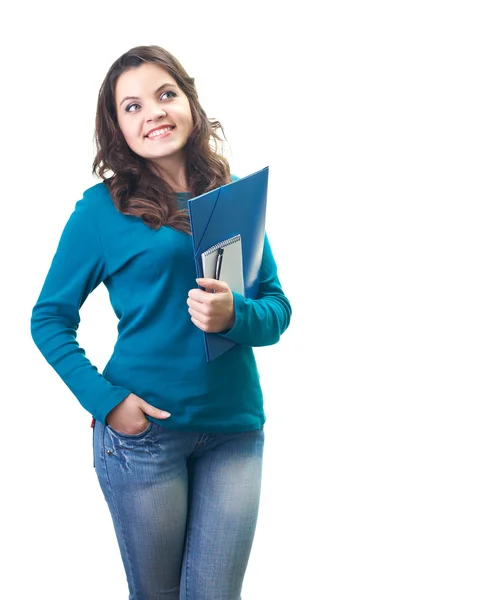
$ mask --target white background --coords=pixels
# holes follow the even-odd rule
[[[159,44],[174,54],[194,78],[206,113],[224,124],[232,172],[242,176],[270,165],[267,226],[283,286],[293,305],[293,322],[278,345],[257,350],[267,414],[263,491],[259,525],[243,591],[243,600],[375,600],[502,600],[503,521],[501,369],[502,337],[502,22],[495,2],[397,1],[202,3],[113,1],[95,4],[14,3],[2,13],[1,143],[2,380],[3,386],[1,551],[4,558],[1,579],[2,596],[11,600],[37,598],[126,600],[127,588],[110,516],[92,467],[90,418],[30,340],[29,320],[62,229],[81,193],[96,182],[91,175],[92,141],[97,91],[112,61],[134,45]],[[92,293],[82,311],[79,339],[91,360],[101,369],[111,353],[117,327],[104,286]]]

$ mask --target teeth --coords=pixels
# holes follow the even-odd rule
[[[168,126],[168,127],[158,130],[155,131],[148,135],[149,138],[154,137],[161,135],[162,135],[168,131],[169,131],[175,128],[172,126]]]

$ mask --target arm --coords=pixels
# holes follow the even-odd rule
[[[234,302],[235,319],[233,327],[221,335],[237,343],[252,346],[263,346],[275,344],[279,341],[281,335],[289,326],[291,314],[291,306],[281,287],[277,274],[277,268],[267,236],[265,235],[264,247],[261,267],[259,277],[260,278],[257,298],[253,300],[245,298],[240,294],[233,292]]]
[[[79,311],[88,296],[107,276],[107,269],[103,246],[96,226],[83,199],[77,204],[65,227],[40,295],[32,313],[31,328],[33,340],[43,355],[73,393],[84,408],[104,424],[107,413],[128,396],[130,391],[119,386],[114,386],[103,377],[85,356],[85,352],[76,341],[76,335],[80,320]]]

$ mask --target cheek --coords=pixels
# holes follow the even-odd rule
[[[130,146],[135,144],[138,136],[137,131],[135,134],[134,128],[131,123],[125,123],[119,119],[118,121],[119,127],[127,144]]]
[[[125,139],[128,145],[130,146],[134,146],[136,142],[135,137],[129,132],[127,130],[124,134]]]
[[[126,129],[122,130],[125,140],[129,147],[133,148],[139,144],[139,135],[137,132],[133,131],[130,129]]]
[[[193,128],[194,124],[192,113],[189,102],[187,101],[185,106],[184,109],[183,113],[185,120],[186,123],[189,128]]]
[[[186,114],[186,123],[187,129],[189,133],[193,130],[194,125],[192,117],[189,113],[187,116]]]

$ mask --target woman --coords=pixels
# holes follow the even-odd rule
[[[225,158],[216,151],[220,122],[209,120],[199,103],[193,80],[173,56],[159,46],[140,46],[125,53],[110,67],[99,93],[96,120],[96,155],[92,171],[104,181],[86,190],[67,223],[32,317],[32,333],[35,343],[93,419],[93,449],[96,473],[111,513],[132,599],[238,600],[254,536],[259,503],[265,418],[260,384],[252,347],[274,344],[289,325],[291,309],[278,280],[275,262],[266,235],[257,300],[251,300],[231,291],[224,281],[196,278],[186,199],[234,181]],[[101,375],[89,361],[76,341],[80,307],[90,293],[102,282],[107,286],[118,321],[118,337],[112,357]],[[218,333],[237,343],[217,359],[206,363],[203,332]]]

